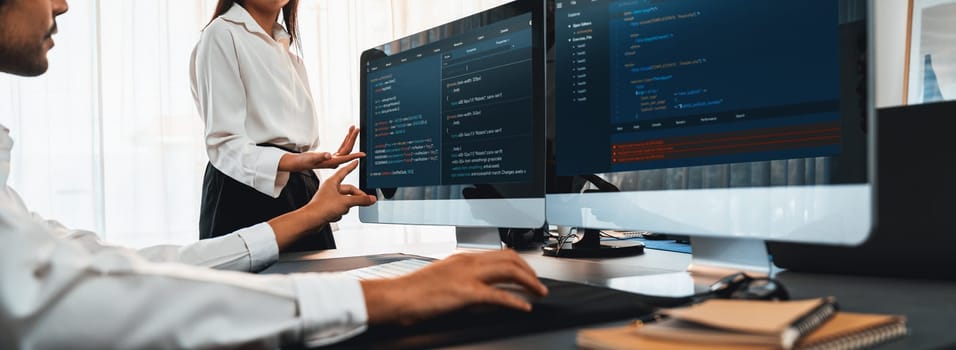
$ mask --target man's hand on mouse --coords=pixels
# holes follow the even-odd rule
[[[547,295],[547,289],[538,279],[535,273],[519,255],[511,250],[505,250],[478,254],[460,254],[432,263],[416,272],[396,279],[362,281],[370,324],[393,323],[408,324],[473,305],[497,305],[525,311],[531,311],[531,303],[507,291],[495,287],[496,284],[512,283],[527,289],[528,293],[540,297]]]

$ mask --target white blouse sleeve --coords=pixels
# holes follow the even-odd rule
[[[219,271],[176,263],[154,263],[131,249],[103,249],[92,251],[78,241],[60,237],[52,227],[29,216],[0,210],[0,348],[25,348],[46,349],[69,348],[129,348],[158,349],[254,347],[259,348],[275,348],[283,344],[303,343],[316,345],[336,342],[362,332],[366,328],[367,316],[361,286],[357,281],[340,275],[324,274],[277,275],[267,276],[228,271]]]
[[[214,167],[230,177],[276,199],[288,181],[289,173],[278,171],[279,159],[287,152],[271,147],[261,147],[248,137],[245,127],[247,115],[245,89],[241,76],[243,67],[239,66],[236,45],[231,33],[211,26],[203,34],[192,55],[191,72],[192,88],[199,112],[205,122],[205,140],[209,159]]]

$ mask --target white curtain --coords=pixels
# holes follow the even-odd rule
[[[168,243],[186,243],[197,240],[201,177],[207,160],[202,141],[202,126],[190,94],[188,79],[188,57],[215,5],[215,0],[72,0],[69,12],[58,19],[60,31],[50,58],[50,71],[41,78],[21,78],[0,74],[0,122],[10,128],[16,141],[10,183],[34,210],[48,218],[56,218],[71,227],[94,230],[112,242],[134,246]],[[358,57],[363,50],[509,1],[505,0],[301,0],[299,17],[302,48],[319,114],[323,151],[336,149],[349,125],[359,125]],[[339,226],[344,231],[376,231],[390,238],[388,242],[453,239],[451,229],[360,224],[354,212],[343,219]],[[346,182],[357,183],[357,176],[351,176]]]

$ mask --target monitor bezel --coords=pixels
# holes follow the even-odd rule
[[[600,229],[643,230],[671,234],[739,239],[756,239],[768,241],[805,242],[835,245],[859,245],[866,241],[877,221],[876,202],[876,123],[874,97],[875,85],[873,0],[866,0],[866,93],[867,99],[865,107],[867,127],[866,142],[866,182],[835,185],[823,185],[650,191],[571,193],[567,187],[576,182],[587,181],[578,177],[558,176],[554,151],[555,123],[554,106],[548,109],[548,179],[546,199],[547,216],[549,224]],[[547,50],[548,79],[553,78],[554,62],[553,51]],[[547,0],[549,28],[553,26],[555,0]],[[547,45],[554,43],[553,34],[548,34]],[[547,89],[553,88],[554,81],[549,79]],[[696,215],[689,214],[694,210],[706,211]]]

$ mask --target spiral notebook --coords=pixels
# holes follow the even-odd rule
[[[832,316],[836,309],[835,298],[817,298],[806,300],[784,301],[741,300],[712,299],[692,306],[662,310],[660,314],[665,317],[662,321],[648,324],[637,331],[642,334],[649,337],[696,342],[746,344],[778,346],[784,349],[792,349],[798,340]]]
[[[826,306],[807,308],[812,302],[833,303],[822,299],[796,302],[798,307],[787,310],[780,307],[787,304],[766,304],[745,306],[735,312],[721,316],[717,328],[668,316],[664,320],[647,324],[639,323],[623,327],[579,331],[577,341],[580,347],[593,349],[744,349],[809,349],[818,350],[835,349],[839,350],[864,348],[906,335],[905,319],[900,316],[863,314],[829,311]],[[753,319],[752,310],[757,309],[785,311],[774,315],[768,314]],[[714,313],[696,313],[694,319],[703,319],[712,324]],[[810,310],[805,315],[793,318],[792,310],[799,309]],[[769,333],[754,332],[755,324],[763,330],[776,329]],[[799,336],[795,339],[784,336],[788,332],[798,332]],[[722,325],[739,321],[731,330]],[[709,308],[709,311],[721,309],[729,304],[720,303],[719,308]]]

